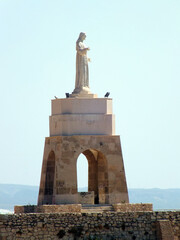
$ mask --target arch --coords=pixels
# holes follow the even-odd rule
[[[54,182],[55,166],[55,155],[53,151],[52,150],[49,154],[46,167],[46,171],[45,186],[45,193],[46,197],[44,198],[46,198],[45,202],[49,204],[52,204],[53,202]]]
[[[88,190],[88,165],[88,161],[86,157],[87,156],[83,156],[85,155],[81,153],[78,158],[77,161],[77,189],[79,193],[82,188],[84,189],[83,192],[87,192]],[[81,171],[82,170],[84,171]]]
[[[109,191],[108,180],[108,170],[107,161],[103,153],[95,149],[88,149],[82,152],[86,157],[88,161],[88,190],[89,192],[94,191],[94,203],[97,204],[104,204],[109,202],[108,195]]]

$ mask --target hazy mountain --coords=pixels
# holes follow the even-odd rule
[[[133,203],[153,203],[153,206],[154,210],[159,209],[180,209],[180,189],[162,189],[155,188],[151,189],[129,189],[129,194],[130,202]]]
[[[37,200],[39,187],[35,186],[20,185],[8,184],[0,184],[0,209],[7,209],[12,211],[14,209],[14,205],[20,205],[37,204]]]
[[[180,209],[180,189],[159,189],[155,188],[153,189],[129,189],[129,194],[130,202],[133,203],[153,203],[154,210],[159,209]],[[37,203],[38,193],[39,187],[35,186],[18,185],[8,184],[0,184],[0,209],[5,209],[13,211],[14,205],[29,205],[27,204],[36,205]],[[86,191],[86,188],[81,188],[80,191]]]

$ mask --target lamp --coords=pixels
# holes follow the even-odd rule
[[[110,93],[111,92],[105,92],[107,93],[103,96],[105,97],[109,97]]]
[[[70,95],[69,93],[65,93],[67,99],[68,97],[69,99]]]

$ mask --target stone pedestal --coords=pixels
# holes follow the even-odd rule
[[[41,182],[40,186],[38,204],[57,204],[78,203],[79,197],[77,190],[77,172],[76,168],[78,156],[82,153],[85,155],[88,161],[88,192],[94,191],[94,203],[100,204],[127,203],[129,202],[128,197],[127,188],[122,155],[119,136],[105,136],[85,135],[79,136],[75,136],[58,136],[46,138],[45,143],[43,163],[41,177]]]
[[[52,114],[50,117],[50,136],[61,136],[82,135],[115,135],[115,118],[112,112],[112,99],[106,98],[67,98],[65,99],[58,99],[52,100]]]
[[[50,117],[50,137],[46,138],[45,143],[38,203],[39,205],[46,204],[62,204],[81,203],[85,198],[79,197],[77,190],[77,159],[81,153],[85,155],[88,161],[88,191],[92,193],[86,197],[87,201],[97,204],[129,203],[125,174],[120,141],[120,137],[115,135],[115,118],[112,112],[112,99],[106,98],[68,98],[64,99],[58,99],[52,100],[52,113]]]

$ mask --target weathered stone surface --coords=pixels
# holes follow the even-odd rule
[[[67,213],[81,213],[81,204],[62,204],[60,205],[42,205],[38,206],[34,205],[30,206],[15,206],[14,209],[14,213],[18,214],[21,213],[62,213],[60,212]]]
[[[85,135],[94,135],[92,134],[101,135],[115,135],[115,117],[112,113],[112,99],[106,98],[94,98],[90,99],[76,98],[68,98],[66,99],[56,99],[52,100],[52,114],[50,117],[50,136],[54,136]]]
[[[83,136],[64,136],[50,137],[46,138],[44,152],[43,165],[42,170],[38,204],[56,204],[81,203],[79,200],[77,190],[77,184],[76,163],[79,155],[82,153],[86,156],[89,166],[89,186],[88,191],[94,191],[95,203],[106,204],[119,203],[124,202],[128,203],[129,202],[122,154],[119,136],[109,136],[89,135]],[[56,168],[56,171],[52,170]]]
[[[162,220],[168,220],[173,232],[173,237],[176,239],[180,239],[180,211],[169,212],[132,212],[120,213],[122,212],[106,213],[66,213],[52,214],[48,213],[28,214],[19,214],[7,215],[3,218],[0,218],[4,225],[0,225],[0,239],[4,239],[8,240],[19,239],[66,239],[108,239],[145,240],[157,240],[157,221]],[[172,235],[167,235],[171,237],[165,239],[173,240]]]
[[[92,192],[79,192],[78,195],[78,202],[80,202],[82,204],[94,204],[94,191],[90,191]]]
[[[113,114],[112,109],[112,99],[110,98],[96,98],[92,99],[72,98],[60,98],[58,99],[53,99],[51,102],[51,114],[52,116],[56,115],[75,114],[103,114],[101,115],[108,114]]]
[[[119,203],[117,204],[113,204],[113,207],[116,212],[141,212],[139,211],[146,212],[153,211],[153,205],[151,204],[146,204],[148,203],[144,204],[143,203],[139,204],[133,204],[123,203]]]
[[[79,197],[79,202],[82,202],[83,205],[79,204],[70,204],[50,205],[38,205],[40,206],[35,205],[15,206],[14,209],[14,213],[18,214],[21,213],[62,213],[60,212],[69,213],[73,213],[71,212],[78,213],[82,213],[87,212],[91,213],[108,212],[148,212],[153,211],[152,206],[152,204],[130,204],[126,203],[120,204],[115,204],[109,205],[111,204],[100,205],[98,204],[94,205],[94,193],[92,192],[81,192],[83,193],[78,193]],[[2,221],[0,224],[3,224]]]
[[[160,220],[158,221],[157,222],[157,236],[159,240],[174,240],[174,236],[173,231],[171,224],[169,220]]]

